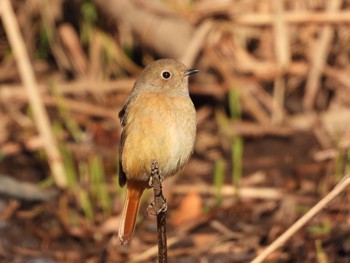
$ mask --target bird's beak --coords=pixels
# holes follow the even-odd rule
[[[188,76],[196,73],[200,71],[197,69],[188,69],[185,71],[185,75]]]

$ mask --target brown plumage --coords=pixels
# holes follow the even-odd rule
[[[196,113],[188,91],[188,76],[197,72],[199,70],[189,69],[183,64],[172,59],[162,59],[154,62],[147,66],[138,78],[130,95],[119,114],[121,120],[122,130],[120,148],[120,155],[119,183],[121,187],[127,184],[127,191],[119,231],[119,238],[123,244],[127,242],[133,237],[141,197],[143,192],[148,186],[152,160],[157,160],[161,175],[165,178],[173,175],[185,165],[191,155],[195,141],[196,129]]]

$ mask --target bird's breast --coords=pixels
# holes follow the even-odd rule
[[[161,173],[166,177],[175,173],[184,166],[190,156],[194,146],[196,130],[196,114],[191,98],[183,96],[173,97],[153,93],[139,95],[133,102],[128,111],[128,119],[124,128],[126,135],[122,153],[122,165],[128,179],[148,180],[150,171],[151,161],[155,160],[158,162]]]

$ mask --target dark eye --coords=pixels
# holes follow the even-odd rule
[[[162,77],[165,79],[169,79],[171,77],[171,73],[167,71],[163,71],[165,72],[162,72]]]

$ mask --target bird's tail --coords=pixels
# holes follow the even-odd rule
[[[141,196],[145,188],[142,183],[135,183],[129,181],[127,184],[127,192],[125,200],[121,219],[120,223],[118,236],[120,240],[123,244],[127,243],[132,237],[134,233],[140,202]]]

